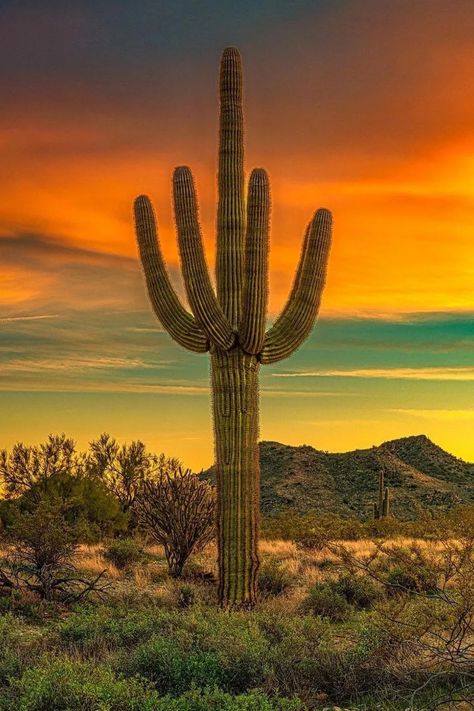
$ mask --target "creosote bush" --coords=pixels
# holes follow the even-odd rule
[[[25,513],[17,518],[9,533],[7,554],[0,562],[0,590],[7,594],[25,591],[37,594],[42,600],[51,601],[55,600],[65,603],[75,602],[92,592],[103,595],[108,585],[102,581],[104,570],[93,578],[87,578],[80,574],[74,562],[74,555],[77,550],[78,532],[66,520],[60,503],[54,503],[46,499],[40,501],[37,507],[30,513]]]
[[[104,547],[102,555],[107,561],[111,562],[119,571],[145,561],[146,557],[143,546],[140,542],[133,538],[118,538],[111,541]]]
[[[260,591],[265,595],[280,595],[290,590],[295,583],[294,576],[279,562],[274,559],[264,561],[260,568],[258,581]]]
[[[384,595],[385,591],[382,586],[378,584],[370,578],[364,575],[343,574],[335,580],[329,581],[328,585],[337,593],[343,596],[348,603],[359,609],[370,609],[376,601],[380,600]]]
[[[145,681],[132,678],[126,679],[114,674],[109,668],[90,662],[80,662],[67,659],[61,660],[45,659],[42,665],[25,670],[21,677],[11,679],[9,687],[0,699],[0,711],[68,711],[157,711],[158,695]]]
[[[180,469],[176,472],[160,471],[155,478],[144,480],[140,493],[135,502],[134,508],[140,525],[158,544],[163,545],[171,577],[180,577],[185,563],[191,554],[199,551],[212,540],[215,533],[215,518],[216,504],[214,487],[208,482],[200,479],[188,470]]]
[[[303,601],[301,607],[304,612],[308,612],[321,617],[326,618],[334,622],[341,622],[347,619],[350,613],[350,605],[342,594],[334,590],[333,586],[327,583],[318,583],[311,587],[306,598]]]

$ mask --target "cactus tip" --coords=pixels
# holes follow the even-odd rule
[[[190,178],[191,176],[191,171],[189,167],[187,166],[177,166],[174,171],[173,175],[173,179],[176,180],[186,180]]]

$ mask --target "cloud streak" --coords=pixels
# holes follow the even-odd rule
[[[460,367],[422,367],[366,368],[357,368],[342,370],[323,370],[277,373],[273,373],[273,377],[286,378],[313,378],[318,377],[380,379],[436,380],[447,381],[470,381],[474,380],[474,366],[464,366]]]

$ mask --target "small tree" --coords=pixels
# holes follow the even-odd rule
[[[74,441],[62,434],[60,435],[50,435],[45,443],[38,446],[27,446],[20,442],[15,444],[11,452],[3,449],[0,453],[0,478],[5,485],[7,496],[16,497],[32,492],[34,498],[39,499],[47,487],[51,478],[75,472],[77,465],[77,458]]]
[[[147,453],[144,443],[140,441],[134,441],[129,445],[119,445],[116,440],[104,432],[98,439],[90,443],[90,453],[87,459],[87,469],[90,474],[97,476],[101,479],[109,490],[120,502],[125,512],[132,508],[144,478],[148,476],[152,467],[153,457]]]
[[[156,542],[164,546],[165,553],[171,577],[179,577],[188,558],[194,552],[198,552],[213,538],[215,531],[215,512],[216,508],[215,489],[209,482],[201,480],[189,470],[184,471],[180,468],[175,472],[170,472],[164,468],[156,473],[155,478],[145,479],[139,495],[135,501],[135,510],[140,524]]]

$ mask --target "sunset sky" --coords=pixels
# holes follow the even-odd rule
[[[105,430],[124,442],[141,437],[151,449],[179,457],[195,469],[212,463],[208,357],[183,352],[160,328],[148,305],[134,240],[130,206],[137,193],[149,193],[156,207],[162,244],[175,283],[182,295],[171,205],[171,175],[175,165],[190,164],[196,177],[209,262],[214,263],[217,130],[217,77],[220,52],[228,44],[240,47],[245,70],[246,168],[265,167],[270,174],[273,198],[270,320],[282,306],[291,285],[305,224],[319,205],[334,213],[334,241],[319,323],[309,340],[291,359],[262,369],[262,438],[338,451],[367,446],[392,438],[423,433],[456,455],[474,461],[474,41],[474,0],[220,0],[0,0],[0,189],[0,448],[16,441],[39,442],[50,432],[67,432],[82,446]]]

